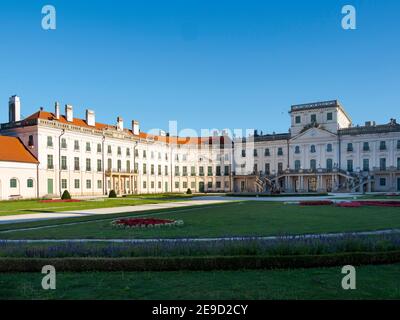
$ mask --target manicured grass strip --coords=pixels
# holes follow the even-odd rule
[[[400,228],[400,208],[382,207],[342,208],[334,206],[305,206],[289,205],[278,202],[256,201],[239,201],[226,204],[198,207],[192,210],[187,210],[186,208],[160,211],[157,215],[165,219],[184,220],[184,226],[180,228],[140,229],[136,230],[118,229],[112,227],[108,218],[113,218],[117,216],[108,215],[106,221],[94,220],[84,224],[65,225],[41,230],[32,230],[4,233],[0,233],[0,238],[5,239],[128,239],[171,238],[203,238],[226,237],[251,237],[297,235],[329,233],[345,233]],[[124,216],[134,216],[140,214],[144,216],[151,216],[151,212],[129,213]],[[97,216],[91,219],[102,219],[106,218]]]
[[[400,299],[400,264],[392,265],[377,265],[357,267],[357,290],[343,290],[341,286],[343,275],[340,267],[309,269],[275,270],[206,271],[150,272],[83,272],[79,273],[63,272],[57,272],[57,290],[42,290],[41,283],[43,276],[40,272],[30,273],[0,273],[0,299],[95,299],[100,300],[104,299],[165,300],[176,300],[189,299],[198,300],[205,299],[214,301],[219,300],[247,299],[251,300],[264,299]]]
[[[157,213],[164,213],[184,211],[188,211],[196,209],[204,209],[227,205],[231,205],[234,203],[218,203],[210,205],[211,204],[189,206],[172,208],[168,208],[149,210],[132,212],[109,214],[101,214],[89,216],[79,217],[60,218],[54,219],[49,219],[38,221],[15,223],[4,224],[0,224],[0,239],[1,237],[1,232],[4,231],[18,230],[41,227],[61,226],[72,225],[83,223],[92,222],[109,221],[117,218],[121,218],[134,217],[140,215],[146,216],[151,215]]]
[[[174,271],[184,270],[199,271],[224,270],[261,269],[282,269],[326,267],[349,265],[392,264],[400,261],[400,251],[393,251],[391,252],[379,252],[375,253],[367,252],[345,253],[322,255],[273,256],[226,256],[204,257],[149,257],[127,258],[2,258],[0,261],[0,272],[39,272],[44,265],[52,265],[59,271],[87,272],[96,271]]]

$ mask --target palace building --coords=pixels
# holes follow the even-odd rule
[[[13,95],[9,101],[9,122],[0,125],[0,199],[44,197],[59,197],[65,189],[73,196],[98,196],[107,194],[114,189],[119,195],[128,194],[175,192],[186,192],[188,188],[193,192],[344,192],[400,191],[400,125],[392,118],[388,124],[378,125],[369,121],[363,126],[353,126],[351,118],[337,100],[292,106],[290,111],[291,125],[287,133],[259,135],[256,130],[252,136],[233,139],[226,133],[207,137],[174,137],[160,130],[158,134],[141,133],[139,121],[132,120],[127,127],[122,117],[118,117],[115,125],[97,123],[94,110],[86,110],[85,119],[75,117],[73,107],[67,104],[63,115],[57,102],[52,113],[42,109],[21,120],[21,105],[19,97]]]

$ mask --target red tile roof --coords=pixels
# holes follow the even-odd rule
[[[179,137],[165,136],[153,135],[142,132],[141,131],[137,137],[144,139],[153,139],[154,141],[158,141],[168,143],[173,143],[182,145],[189,144],[206,144],[215,143],[219,139],[219,143],[223,144],[225,137]],[[67,121],[66,117],[62,115],[57,120],[54,114],[46,111],[41,110],[24,119],[26,120],[39,119],[55,121],[66,124],[71,124],[77,126],[88,128],[94,128],[98,130],[103,130],[108,128],[112,129],[116,129],[116,125],[109,125],[101,123],[96,122],[94,127],[87,124],[86,120],[81,119],[77,118],[73,118],[72,122]],[[133,135],[132,130],[124,129],[124,132]],[[228,137],[228,139],[226,143],[230,141]]]
[[[13,137],[4,136],[0,136],[0,161],[20,162],[29,163],[38,163],[38,161],[32,154],[24,145],[19,138]]]

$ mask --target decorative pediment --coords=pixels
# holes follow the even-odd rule
[[[292,136],[291,142],[298,142],[302,141],[306,142],[319,140],[336,139],[337,135],[328,131],[327,130],[316,127],[312,127],[301,133],[293,137]]]

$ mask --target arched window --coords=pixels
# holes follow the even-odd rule
[[[295,160],[295,170],[300,170],[301,166],[301,164],[300,160]]]
[[[11,179],[10,180],[10,188],[17,188],[17,179],[13,178]]]
[[[311,153],[315,153],[316,151],[315,145],[311,145],[310,151]]]
[[[27,188],[33,188],[34,181],[32,180],[34,179],[28,179],[27,182]]]
[[[328,171],[331,171],[333,168],[333,163],[332,159],[327,159],[326,162],[326,167]]]
[[[312,170],[316,170],[316,161],[317,160],[313,159],[311,160],[310,161],[310,169]]]

